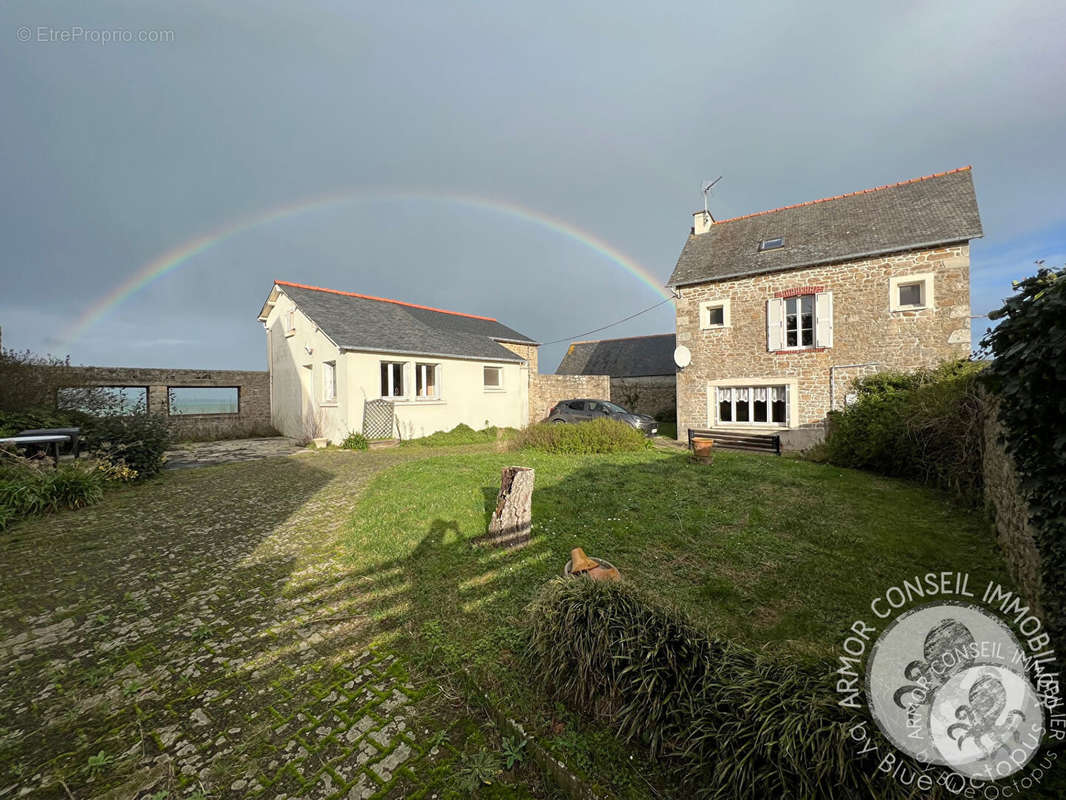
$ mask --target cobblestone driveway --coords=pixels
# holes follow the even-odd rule
[[[167,453],[166,469],[180,469],[262,459],[268,457],[290,455],[302,450],[292,438],[278,436],[264,438],[181,443]]]
[[[168,473],[158,481],[118,493],[95,507],[17,526],[0,557],[0,798],[258,797],[357,798],[448,794],[453,763],[469,735],[476,735],[484,723],[444,701],[436,685],[411,673],[409,667],[386,649],[371,649],[360,633],[360,615],[338,614],[345,588],[329,578],[343,573],[334,563],[336,533],[355,504],[360,486],[376,471],[411,456],[405,453],[357,454],[338,452]]]

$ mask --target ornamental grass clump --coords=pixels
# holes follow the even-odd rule
[[[516,442],[517,448],[527,448],[549,453],[579,455],[634,451],[645,450],[651,446],[650,440],[640,431],[622,421],[604,418],[572,424],[566,423],[539,423],[528,427],[519,433]]]
[[[848,732],[866,719],[866,733],[882,753],[893,752],[902,763],[907,759],[887,744],[866,717],[840,706],[833,689],[834,665],[781,663],[730,642],[703,634],[677,612],[657,607],[630,585],[558,578],[546,586],[529,608],[532,629],[526,655],[548,694],[612,726],[621,739],[642,744],[669,767],[682,787],[696,796],[722,798],[802,797],[811,798],[874,796],[887,799],[907,796],[903,786],[877,769],[877,758],[863,757]]]
[[[111,466],[88,460],[69,462],[53,467],[51,461],[37,461],[10,457],[0,468],[0,530],[4,530],[18,520],[64,509],[76,509],[96,503],[103,497],[105,485],[112,479]]]
[[[341,449],[365,451],[369,449],[369,441],[363,434],[356,432],[350,431],[340,445]]]

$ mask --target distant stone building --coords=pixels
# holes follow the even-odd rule
[[[969,240],[983,235],[969,167],[887,186],[720,221],[700,210],[668,285],[676,290],[677,343],[691,350],[691,364],[677,378],[678,436],[684,439],[690,428],[779,432],[784,446],[803,447],[822,437],[827,411],[842,406],[852,379],[880,370],[910,370],[970,354]]]
[[[610,375],[610,397],[606,398],[632,411],[651,415],[661,419],[674,419],[676,411],[676,370],[673,359],[675,344],[675,334],[660,334],[638,337],[574,342],[569,348],[555,374],[580,375]]]

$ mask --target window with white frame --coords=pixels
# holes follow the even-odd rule
[[[814,347],[815,323],[815,295],[802,295],[785,299],[785,348],[791,348]]]
[[[788,425],[788,386],[784,385],[717,387],[716,394],[718,422],[730,424],[774,425]]]
[[[731,327],[730,302],[728,298],[701,302],[699,307],[700,325],[701,330]]]
[[[782,298],[772,298],[767,301],[767,345],[769,351],[796,350],[832,347],[833,320],[832,293],[823,291]]]
[[[439,365],[435,364],[421,363],[416,363],[415,370],[416,397],[422,399],[438,399],[440,396],[440,391],[438,375]]]
[[[483,369],[483,385],[486,390],[502,390],[502,367],[486,366]]]
[[[933,273],[924,273],[890,278],[890,311],[906,311],[933,307]]]
[[[381,362],[380,368],[381,386],[381,397],[386,398],[402,398],[406,396],[403,362]]]
[[[336,387],[336,363],[332,361],[323,362],[322,377],[322,398],[323,402],[333,402],[337,400]]]
[[[291,333],[295,331],[296,310],[294,306],[289,308],[285,315],[284,326],[286,332]]]

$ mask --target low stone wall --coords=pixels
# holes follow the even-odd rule
[[[575,398],[609,399],[611,390],[610,377],[605,375],[547,375],[530,373],[529,402],[530,407],[529,420],[531,424],[545,420],[548,413],[554,405],[560,401]]]
[[[663,376],[647,376],[623,378],[610,378],[610,400],[633,412],[669,419],[676,419],[676,375],[665,375]]]
[[[271,424],[269,372],[262,371],[173,369],[81,366],[43,368],[44,378],[40,383],[38,404],[52,406],[56,404],[58,390],[67,387],[103,386],[145,388],[147,392],[147,407],[150,412],[165,415],[173,435],[177,440],[239,438],[255,436],[277,435]],[[168,388],[199,388],[204,387],[228,388],[235,387],[238,391],[238,414],[169,414]]]
[[[1041,576],[1041,559],[1036,544],[1035,533],[1030,522],[1029,510],[1020,488],[1019,479],[1013,459],[1007,452],[1001,441],[1003,429],[997,414],[998,403],[990,400],[986,408],[984,427],[983,472],[985,504],[995,523],[998,543],[1004,553],[1009,571],[1018,588],[1037,613],[1041,612],[1042,583]]]

